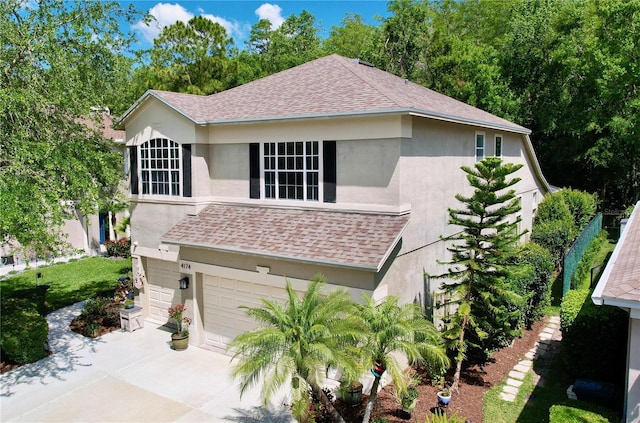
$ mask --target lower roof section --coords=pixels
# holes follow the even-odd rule
[[[187,217],[162,236],[162,242],[171,244],[266,257],[375,271],[379,271],[399,241],[409,221],[409,214],[398,215],[282,208],[221,204],[208,205],[197,215]]]

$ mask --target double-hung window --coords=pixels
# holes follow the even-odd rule
[[[179,144],[172,140],[164,138],[154,138],[143,143],[138,146],[132,146],[128,147],[130,183],[131,194],[160,195],[191,197],[192,193],[191,150],[191,144]]]
[[[276,142],[254,143],[250,144],[250,198],[256,198],[311,201],[335,202],[336,186],[336,141],[295,141],[293,142]]]
[[[480,162],[484,159],[485,147],[485,136],[484,132],[476,132],[475,139],[475,146],[476,162]]]
[[[264,188],[265,198],[319,201],[319,146],[317,141],[307,141],[305,142],[275,142],[263,144],[264,172]]]
[[[140,165],[142,189],[142,194],[165,195],[180,196],[180,151],[179,144],[171,140],[164,138],[158,138],[149,140],[140,146]]]

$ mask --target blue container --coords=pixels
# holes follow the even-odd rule
[[[609,402],[615,399],[616,393],[616,389],[614,384],[586,379],[576,379],[576,380],[573,386],[573,391],[579,400],[590,402],[601,403],[601,404]]]

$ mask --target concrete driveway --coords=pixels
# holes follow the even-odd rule
[[[262,407],[258,398],[259,387],[253,388],[240,398],[237,382],[232,380],[230,374],[231,364],[230,357],[193,346],[184,351],[175,351],[170,348],[170,333],[167,329],[145,322],[145,327],[131,333],[117,331],[94,340],[74,333],[68,327],[72,318],[80,313],[82,305],[77,304],[47,315],[50,328],[49,341],[52,355],[36,363],[26,365],[0,376],[0,421],[5,422],[264,422],[287,423],[293,421],[283,398],[267,407]]]

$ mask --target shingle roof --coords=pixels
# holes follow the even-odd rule
[[[358,61],[333,54],[228,90],[207,96],[201,96],[162,91],[150,91],[145,95],[155,97],[197,123],[214,123],[338,115],[399,112],[423,114],[434,118],[501,129],[521,133],[531,133],[528,129],[466,104]],[[145,96],[120,119],[124,119],[146,98]]]
[[[628,222],[623,235],[616,246],[617,252],[614,251],[607,266],[612,266],[602,293],[603,298],[615,299],[633,301],[638,303],[636,308],[640,308],[640,202],[636,204],[634,215]]]
[[[204,248],[227,252],[256,255],[298,261],[359,268],[378,271],[392,252],[409,220],[409,214],[397,215],[374,214],[346,212],[214,204],[208,206],[196,216],[188,216],[160,238],[166,243]]]

